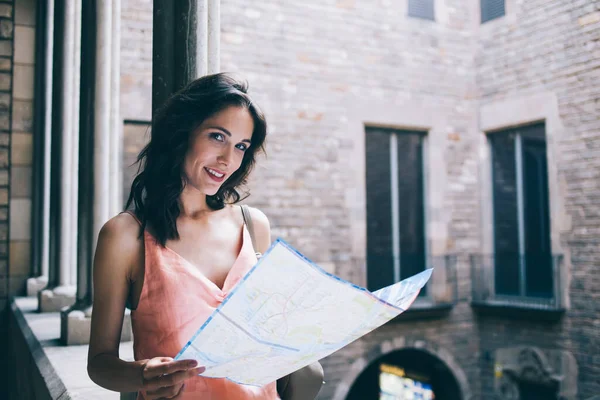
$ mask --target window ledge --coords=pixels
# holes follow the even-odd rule
[[[391,322],[400,322],[408,320],[431,319],[436,319],[445,317],[450,313],[454,306],[454,303],[444,303],[431,301],[430,299],[420,299],[418,298],[407,310],[398,316],[391,320]]]
[[[61,324],[59,312],[37,313],[38,300],[34,297],[13,298],[10,305],[12,315],[11,319],[15,324],[11,340],[14,345],[19,345],[24,342],[25,348],[15,349],[20,358],[32,360],[32,363],[19,362],[14,372],[18,380],[28,380],[35,375],[41,375],[41,379],[29,381],[32,386],[46,386],[32,388],[37,394],[45,392],[53,399],[112,399],[116,400],[122,398],[119,393],[107,390],[95,384],[89,377],[87,373],[87,359],[88,345],[82,345],[64,346],[60,344],[60,330]],[[122,359],[133,360],[133,342],[123,342],[120,347],[120,355]],[[16,340],[15,335],[21,335],[20,339]]]
[[[472,301],[471,305],[474,310],[480,314],[493,315],[514,317],[533,318],[540,320],[556,321],[561,319],[567,309],[553,306],[542,305],[533,303],[501,300],[479,300],[477,301]]]

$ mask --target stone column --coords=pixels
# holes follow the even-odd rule
[[[120,104],[120,28],[121,0],[113,0],[112,7],[112,40],[111,44],[112,48],[111,53],[111,107],[110,114],[111,114],[109,135],[110,135],[110,196],[109,213],[111,217],[122,211],[123,206],[122,197],[122,169],[121,164],[123,135],[122,137],[122,123],[119,112]]]
[[[208,0],[208,53],[206,58],[208,65],[208,74],[214,74],[220,72],[220,0]]]
[[[39,1],[37,9],[36,52],[39,58],[35,68],[40,70],[36,75],[36,102],[34,107],[35,145],[36,151],[34,157],[35,170],[33,175],[33,183],[34,193],[32,205],[32,253],[33,277],[27,280],[27,296],[34,296],[48,284],[48,272],[50,193],[50,152],[51,130],[53,52],[54,14],[54,0]]]
[[[61,311],[61,341],[65,344],[87,344],[89,340],[93,293],[92,286],[92,270],[94,250],[101,227],[108,219],[118,212],[121,205],[120,191],[115,191],[114,186],[120,186],[120,179],[115,178],[115,174],[120,174],[118,161],[120,157],[120,129],[121,123],[118,115],[119,99],[119,64],[120,38],[119,32],[120,20],[120,0],[98,0],[95,7],[93,2],[83,1],[83,21],[81,59],[85,61],[81,69],[81,100],[79,156],[79,188],[80,197],[77,224],[79,234],[77,238],[77,301],[73,306]],[[124,319],[121,341],[131,340],[131,326],[128,310]]]
[[[70,172],[71,176],[71,206],[69,210],[70,216],[70,226],[68,231],[69,237],[69,280],[68,285],[76,288],[77,280],[77,265],[78,209],[79,190],[78,179],[79,162],[80,110],[80,80],[81,58],[81,40],[82,18],[82,0],[73,0],[75,4],[74,21],[74,43],[73,66],[73,75],[72,96],[73,100],[72,109],[72,130],[71,135],[72,139]]]
[[[59,100],[60,105],[53,114],[53,120],[57,118],[61,121],[53,121],[53,138],[54,144],[52,155],[58,157],[58,161],[52,164],[51,169],[60,168],[60,178],[54,173],[54,179],[61,183],[53,185],[56,198],[53,210],[56,225],[52,233],[54,239],[52,269],[47,288],[39,293],[39,308],[41,312],[57,311],[74,303],[76,288],[74,284],[75,278],[72,273],[76,248],[73,242],[76,236],[73,231],[77,205],[73,196],[77,183],[76,176],[73,171],[76,138],[78,129],[77,124],[78,116],[75,112],[79,109],[76,104],[78,97],[78,79],[79,73],[75,70],[79,63],[75,61],[75,55],[80,51],[75,47],[79,42],[77,28],[81,26],[77,19],[81,18],[81,7],[76,4],[82,0],[57,0],[56,5],[56,28],[61,24],[61,29],[56,29],[55,42],[62,39],[63,46],[56,56],[61,58],[62,62],[55,65],[55,71],[61,74],[59,82],[55,82],[55,90],[60,92],[53,98]],[[58,148],[60,136],[60,150]]]
[[[153,0],[153,54],[152,113],[165,102],[168,97],[191,81],[206,74],[208,69],[207,57],[208,45],[208,17],[209,9],[207,0],[181,0],[174,2],[170,0]]]

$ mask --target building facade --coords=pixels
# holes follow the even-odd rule
[[[587,399],[600,392],[600,197],[600,2],[596,0],[448,0],[253,2],[234,0],[221,3],[221,70],[238,73],[249,81],[251,93],[266,113],[269,129],[266,157],[260,159],[249,184],[251,195],[246,202],[263,210],[270,219],[274,237],[282,237],[328,271],[359,285],[375,290],[428,267],[435,267],[433,278],[410,311],[323,360],[326,380],[319,399],[368,399],[408,392],[441,399]],[[0,224],[10,248],[4,273],[0,267],[0,296],[24,294],[30,272],[28,195],[30,122],[22,114],[33,109],[33,96],[22,98],[27,80],[18,76],[33,69],[36,59],[18,37],[35,34],[34,22],[19,22],[19,7],[33,7],[33,1],[0,2],[0,35],[9,44],[13,30],[1,24],[14,24],[14,51],[2,58],[6,113],[13,115],[4,128],[7,176],[4,183],[7,222]],[[132,164],[148,137],[152,105],[152,0],[121,0],[120,111],[123,134],[123,198],[137,169]]]

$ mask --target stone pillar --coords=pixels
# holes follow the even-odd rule
[[[37,296],[38,292],[48,285],[48,269],[50,201],[50,153],[51,131],[52,90],[54,14],[54,0],[39,1],[37,9],[36,52],[39,58],[35,68],[41,70],[36,75],[36,99],[34,120],[35,132],[34,136],[36,151],[34,158],[35,168],[33,180],[34,195],[32,205],[32,253],[33,277],[27,280],[27,296]]]
[[[71,155],[71,165],[70,169],[71,179],[71,206],[69,210],[70,215],[69,240],[69,280],[68,285],[76,288],[77,280],[77,269],[78,205],[79,193],[78,174],[79,166],[80,106],[80,81],[81,59],[81,41],[82,19],[82,0],[73,0],[75,9],[74,16],[74,42],[73,65],[73,75],[72,96],[73,100],[72,109],[72,127],[71,136],[72,140]]]
[[[110,196],[108,195],[111,191],[110,184],[110,148],[111,141],[110,137],[111,123],[111,81],[112,31],[112,0],[97,0],[96,5],[96,53],[94,123],[94,191],[93,220],[93,243],[97,243],[99,231],[110,215]]]
[[[208,52],[206,57],[208,65],[208,74],[214,74],[220,72],[220,0],[208,0]]]
[[[122,200],[122,169],[121,165],[122,147],[123,138],[122,133],[122,123],[119,111],[120,103],[120,28],[121,0],[113,0],[112,7],[112,17],[111,84],[110,90],[111,92],[110,129],[109,133],[110,137],[110,197],[109,212],[110,216],[115,215],[121,211],[123,207]]]
[[[118,54],[120,47],[119,27],[120,23],[120,0],[103,0],[96,3],[96,10],[93,2],[84,1],[82,16],[83,21],[81,59],[86,61],[81,67],[81,93],[79,157],[79,191],[81,199],[78,204],[77,269],[77,300],[75,304],[61,312],[61,341],[66,345],[88,344],[90,335],[91,317],[93,292],[92,287],[92,270],[94,249],[99,231],[104,223],[114,214],[118,212],[121,206],[120,190],[115,193],[114,186],[120,186],[120,179],[113,178],[115,174],[120,173],[118,161],[120,153],[120,120],[118,116],[119,98],[119,81]],[[131,325],[128,310],[124,319],[121,341],[131,340]]]
[[[193,80],[206,74],[208,69],[207,57],[208,47],[208,17],[209,9],[207,0],[182,0],[174,2],[170,0],[153,0],[153,54],[152,113],[165,102],[169,96]]]
[[[54,143],[52,155],[59,158],[51,164],[51,169],[60,168],[60,178],[54,170],[53,179],[59,181],[52,188],[55,198],[53,210],[55,225],[51,236],[54,240],[52,251],[52,269],[47,288],[39,293],[39,308],[41,312],[58,311],[74,303],[76,290],[75,277],[72,273],[76,250],[73,242],[77,234],[73,231],[77,205],[73,195],[76,190],[77,180],[73,170],[76,138],[78,129],[77,101],[78,97],[78,80],[79,74],[76,70],[77,64],[75,55],[80,51],[75,47],[79,42],[77,28],[80,27],[81,7],[76,4],[82,0],[56,0],[55,44],[62,39],[61,51],[55,54],[55,77],[60,73],[60,82],[55,82],[55,92],[53,104],[57,105],[53,114],[53,139]],[[58,56],[62,62],[58,63]]]

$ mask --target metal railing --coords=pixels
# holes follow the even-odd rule
[[[562,255],[535,253],[518,254],[512,253],[503,253],[488,255],[470,255],[472,286],[472,304],[484,305],[511,306],[530,309],[551,310],[559,310],[563,309],[562,292]]]

